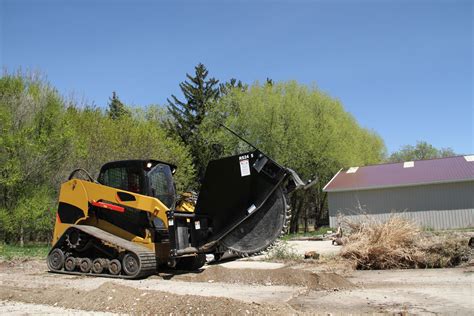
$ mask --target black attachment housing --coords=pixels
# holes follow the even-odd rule
[[[258,150],[211,161],[207,167],[198,198],[194,214],[172,211],[168,212],[168,218],[173,225],[169,225],[170,237],[171,255],[176,256],[194,253],[212,253],[223,238],[235,229],[248,218],[257,212],[278,187],[282,187],[288,193],[287,187],[293,190],[301,185],[299,178],[293,176],[294,172],[281,166]],[[285,186],[289,179],[292,185]],[[183,227],[188,227],[188,231]]]

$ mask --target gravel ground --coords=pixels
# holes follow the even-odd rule
[[[320,313],[324,312],[331,313],[336,312],[344,314],[351,313],[391,313],[437,315],[473,315],[474,307],[474,268],[454,268],[449,269],[405,270],[363,271],[354,271],[352,276],[346,279],[358,287],[354,289],[344,290],[333,292],[308,292],[291,300],[289,305],[298,310],[308,310],[314,307],[316,301],[318,305],[317,309]]]
[[[449,314],[472,315],[474,291],[474,269],[470,267],[449,269],[373,271],[352,271],[330,261],[323,264],[317,261],[293,262],[285,265],[263,262],[235,261],[208,266],[199,273],[180,273],[165,271],[144,280],[119,280],[103,278],[72,276],[48,273],[44,260],[28,260],[24,261],[0,261],[0,314],[26,315],[31,314],[71,314],[95,312],[126,314],[235,314],[239,315],[258,314],[286,315],[291,314],[405,313],[424,314]]]
[[[322,241],[308,241],[305,240],[301,241],[288,241],[288,245],[293,246],[297,253],[304,255],[305,252],[310,251],[315,251],[322,255],[336,255],[341,251],[342,246],[332,245],[332,241],[328,240]]]
[[[98,316],[106,316],[117,315],[113,313],[101,312],[86,312],[82,310],[68,309],[63,308],[54,306],[35,304],[23,303],[19,302],[7,301],[0,301],[0,313],[3,315],[15,315],[21,316],[27,314],[41,315],[50,314],[57,314],[75,316],[87,316],[91,315]]]

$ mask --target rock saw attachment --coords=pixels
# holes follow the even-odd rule
[[[258,150],[212,161],[208,165],[198,198],[193,219],[197,244],[193,247],[181,249],[178,245],[176,255],[195,252],[223,252],[228,250],[241,256],[247,256],[261,252],[271,245],[285,230],[290,215],[290,211],[286,201],[286,194],[304,185],[296,173],[290,169],[281,166]]]

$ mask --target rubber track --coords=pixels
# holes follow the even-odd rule
[[[114,275],[106,273],[97,274],[92,272],[84,273],[76,271],[52,270],[52,272],[65,274],[98,276],[127,279],[134,279],[143,278],[156,273],[156,268],[157,266],[155,253],[151,251],[147,248],[138,244],[119,237],[93,226],[79,225],[72,225],[68,230],[72,228],[79,230],[101,241],[115,245],[135,254],[138,258],[140,262],[141,270],[137,275],[131,276],[125,275],[127,274]],[[51,251],[58,247],[57,243]]]

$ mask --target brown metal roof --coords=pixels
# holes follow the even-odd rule
[[[427,184],[449,182],[474,181],[474,161],[467,161],[472,160],[473,156],[458,156],[454,157],[414,161],[413,167],[404,168],[404,164],[409,167],[410,163],[397,163],[374,165],[356,168],[341,169],[323,190],[327,192],[359,190]]]

